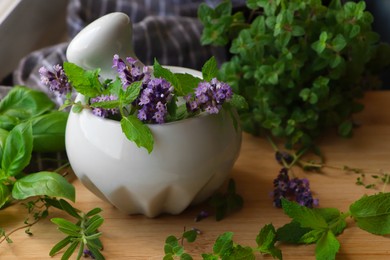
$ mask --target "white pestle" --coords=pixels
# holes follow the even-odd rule
[[[78,33],[70,43],[66,51],[67,60],[85,69],[89,70],[99,68],[101,69],[100,75],[105,79],[110,78],[114,79],[117,75],[115,69],[112,68],[113,55],[117,54],[123,59],[130,57],[137,59],[133,49],[132,38],[132,24],[129,17],[125,14],[120,12],[116,12],[105,15],[91,23]],[[141,62],[139,65],[143,66]]]

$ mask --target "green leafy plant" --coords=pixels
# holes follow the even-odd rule
[[[231,1],[224,1],[214,9],[205,4],[199,5],[198,16],[203,25],[202,43],[227,47],[231,55],[230,59],[222,65],[219,77],[233,87],[235,92],[246,98],[249,106],[248,110],[240,113],[243,129],[253,134],[270,133],[274,136],[284,138],[288,147],[311,145],[315,138],[331,128],[337,128],[342,137],[351,135],[354,125],[353,114],[363,109],[359,101],[366,89],[379,87],[379,76],[390,63],[390,45],[379,42],[379,37],[371,28],[373,17],[365,8],[364,1],[343,3],[339,0],[332,0],[327,7],[319,0],[290,1],[286,0],[246,0],[247,12],[232,13]]]
[[[84,108],[91,109],[94,115],[119,121],[123,132],[127,138],[139,147],[143,147],[151,154],[154,144],[153,136],[147,124],[161,124],[185,119],[202,113],[217,114],[223,108],[233,114],[233,108],[245,109],[246,103],[243,98],[233,93],[230,86],[216,79],[218,70],[216,61],[214,57],[210,58],[204,65],[202,69],[202,79],[198,78],[187,73],[174,73],[162,66],[155,60],[152,73],[149,67],[137,67],[135,58],[126,58],[127,63],[115,54],[113,67],[117,68],[118,78],[101,80],[99,75],[100,69],[87,71],[73,63],[65,62],[63,68],[58,65],[54,66],[55,73],[43,67],[40,71],[43,82],[53,90],[65,95],[66,99],[63,108],[73,105],[73,112],[81,112]],[[72,88],[84,96],[84,101],[74,101],[71,94]],[[233,121],[237,124],[233,115]]]
[[[6,227],[0,228],[0,243],[4,241],[12,243],[11,234],[23,228],[27,234],[32,235],[31,227],[49,215],[49,208],[53,207],[61,210],[78,219],[77,224],[72,224],[68,221],[60,218],[52,219],[54,223],[58,225],[60,230],[69,235],[68,237],[57,244],[49,254],[53,255],[58,252],[70,242],[70,247],[65,251],[62,259],[69,259],[78,245],[80,245],[78,260],[83,249],[87,248],[96,259],[104,259],[100,252],[102,248],[99,238],[100,234],[97,229],[103,222],[103,218],[98,215],[100,209],[96,208],[85,214],[68,203],[64,199],[75,202],[75,187],[56,171],[42,171],[30,173],[25,171],[31,162],[33,152],[41,152],[48,153],[65,151],[65,129],[68,113],[55,110],[55,105],[44,93],[16,85],[0,102],[0,209],[21,202],[26,206],[29,216],[22,226],[6,233]]]
[[[346,219],[351,217],[358,227],[370,233],[377,235],[390,235],[390,193],[379,193],[371,196],[364,196],[350,205],[349,210],[344,213],[335,208],[309,208],[284,199],[282,201],[282,206],[285,213],[292,219],[291,222],[277,229],[271,224],[265,225],[259,232],[256,238],[256,247],[251,247],[238,244],[233,241],[233,232],[227,232],[220,235],[216,240],[214,244],[212,253],[202,253],[202,259],[255,259],[256,253],[271,255],[273,258],[282,259],[282,251],[275,245],[280,243],[295,244],[316,244],[315,253],[317,260],[330,259],[335,259],[338,252],[341,246],[337,238],[347,228]],[[169,236],[166,241],[166,246],[178,247],[177,254],[172,254],[170,250],[165,250],[167,259],[174,259],[173,256],[182,257],[184,251],[184,247],[178,243],[179,239],[173,236]],[[193,259],[190,255],[186,254],[184,259]],[[196,241],[193,238],[191,242]]]

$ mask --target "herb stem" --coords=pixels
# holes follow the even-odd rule
[[[6,240],[14,233],[22,229],[29,228],[38,223],[42,218],[38,218],[33,222],[19,227],[14,229],[7,234],[2,235],[5,236],[0,240],[0,244]]]

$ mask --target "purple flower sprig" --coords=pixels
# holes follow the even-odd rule
[[[145,66],[140,66],[138,60],[130,57],[123,59],[117,55],[113,55],[112,68],[117,74],[116,79],[101,79],[99,73],[99,69],[88,71],[72,63],[66,62],[62,66],[57,65],[50,69],[43,67],[39,70],[41,80],[50,90],[66,97],[65,106],[73,106],[73,112],[79,112],[85,108],[91,109],[93,114],[97,116],[121,121],[122,130],[128,139],[151,152],[153,148],[153,137],[147,124],[161,124],[184,119],[205,111],[210,114],[216,114],[220,112],[224,104],[234,98],[231,86],[216,79],[217,68],[216,61],[213,57],[202,68],[202,80],[191,75],[174,73],[160,65],[156,60],[152,68]],[[84,96],[86,102],[74,102],[71,98],[72,91],[78,92]],[[185,103],[179,105],[179,98],[183,99]]]

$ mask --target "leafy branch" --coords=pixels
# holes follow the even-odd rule
[[[277,259],[282,259],[282,252],[278,247],[282,243],[299,245],[304,244],[316,244],[315,253],[317,260],[328,259],[335,259],[338,252],[341,246],[337,238],[347,228],[346,221],[347,218],[352,218],[357,226],[361,229],[376,235],[390,235],[390,193],[380,193],[370,196],[364,196],[350,205],[349,210],[344,213],[335,208],[309,208],[284,199],[282,201],[283,212],[291,218],[291,222],[277,229],[271,224],[265,225],[259,232],[256,238],[256,248],[238,244],[233,241],[233,232],[227,232],[220,235],[216,240],[214,244],[212,253],[201,253],[202,259],[255,259],[257,253],[269,255]],[[168,257],[163,259],[174,259],[173,256],[181,257],[184,250],[184,246],[179,246],[180,250],[175,255],[168,250],[164,251]],[[180,240],[170,235],[166,241],[166,247]],[[193,259],[191,255],[185,254],[186,258],[179,259]]]

